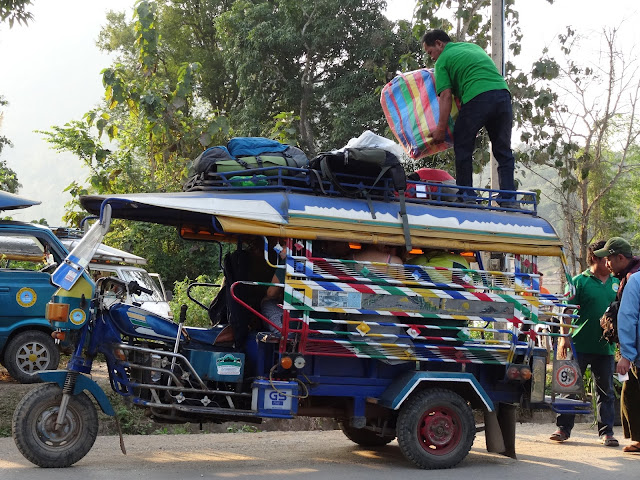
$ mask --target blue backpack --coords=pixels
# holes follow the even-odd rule
[[[262,137],[234,137],[228,142],[227,147],[228,151],[233,157],[252,156],[257,156],[266,153],[276,153],[284,151],[289,147],[275,140]]]

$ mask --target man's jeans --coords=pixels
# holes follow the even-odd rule
[[[472,186],[473,167],[472,163],[476,137],[480,129],[484,126],[488,133],[492,146],[492,150],[498,164],[499,186],[501,190],[515,190],[514,179],[514,159],[511,149],[512,117],[512,107],[510,93],[506,90],[492,90],[478,95],[468,102],[462,105],[454,127],[454,151],[456,159],[456,182],[458,186]],[[511,195],[502,195],[504,199]]]
[[[613,430],[615,411],[615,396],[613,386],[613,376],[615,365],[614,357],[610,355],[592,354],[576,352],[576,358],[583,374],[588,364],[591,366],[591,372],[595,382],[595,389],[597,413],[597,419],[599,435],[613,435]],[[556,425],[569,436],[574,425],[575,415],[560,414],[557,418]]]

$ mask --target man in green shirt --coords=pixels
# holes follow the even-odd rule
[[[597,418],[600,442],[606,446],[619,446],[618,442],[613,435],[615,395],[613,389],[614,360],[615,346],[603,339],[599,319],[616,296],[620,281],[610,273],[605,259],[595,256],[594,252],[604,247],[604,240],[590,244],[588,252],[590,268],[573,278],[576,293],[569,301],[578,306],[579,318],[573,321],[579,327],[573,330],[572,335],[576,358],[583,373],[589,364],[595,383],[595,392],[597,408]],[[574,415],[560,414],[556,422],[558,429],[549,439],[562,443],[569,438],[574,424]],[[557,349],[558,358],[565,358],[567,350],[570,349],[568,337],[560,337]]]
[[[435,142],[443,141],[451,110],[453,96],[459,98],[462,104],[454,128],[453,137],[456,162],[456,184],[462,187],[472,187],[473,155],[477,133],[484,125],[491,141],[493,153],[498,165],[499,189],[510,191],[515,190],[514,177],[514,158],[511,150],[512,112],[511,96],[505,81],[492,60],[482,48],[475,44],[462,42],[452,42],[449,36],[442,30],[431,30],[422,37],[422,44],[425,51],[435,62],[435,72],[436,90],[439,101],[439,122],[431,136]],[[517,207],[512,193],[502,192],[500,196],[503,200],[500,205],[509,208]],[[473,203],[474,199],[464,198],[476,195],[471,188],[462,188],[459,192],[462,202]]]

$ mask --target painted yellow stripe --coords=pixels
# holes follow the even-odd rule
[[[132,312],[127,312],[128,317],[131,318],[138,320],[145,321],[146,319],[144,315],[137,314]]]
[[[413,102],[414,102],[415,107],[414,107],[417,112],[424,112],[424,108],[421,101],[420,91],[415,80],[415,76],[409,75],[404,77],[407,87],[410,89]],[[425,115],[416,115],[415,118],[419,124],[419,131],[428,132],[429,128],[427,124]]]

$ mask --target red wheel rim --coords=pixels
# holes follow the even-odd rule
[[[418,425],[417,433],[420,443],[424,450],[430,454],[437,455],[444,455],[449,453],[457,447],[460,442],[462,433],[461,422],[459,416],[454,410],[447,406],[434,406],[423,414]]]

